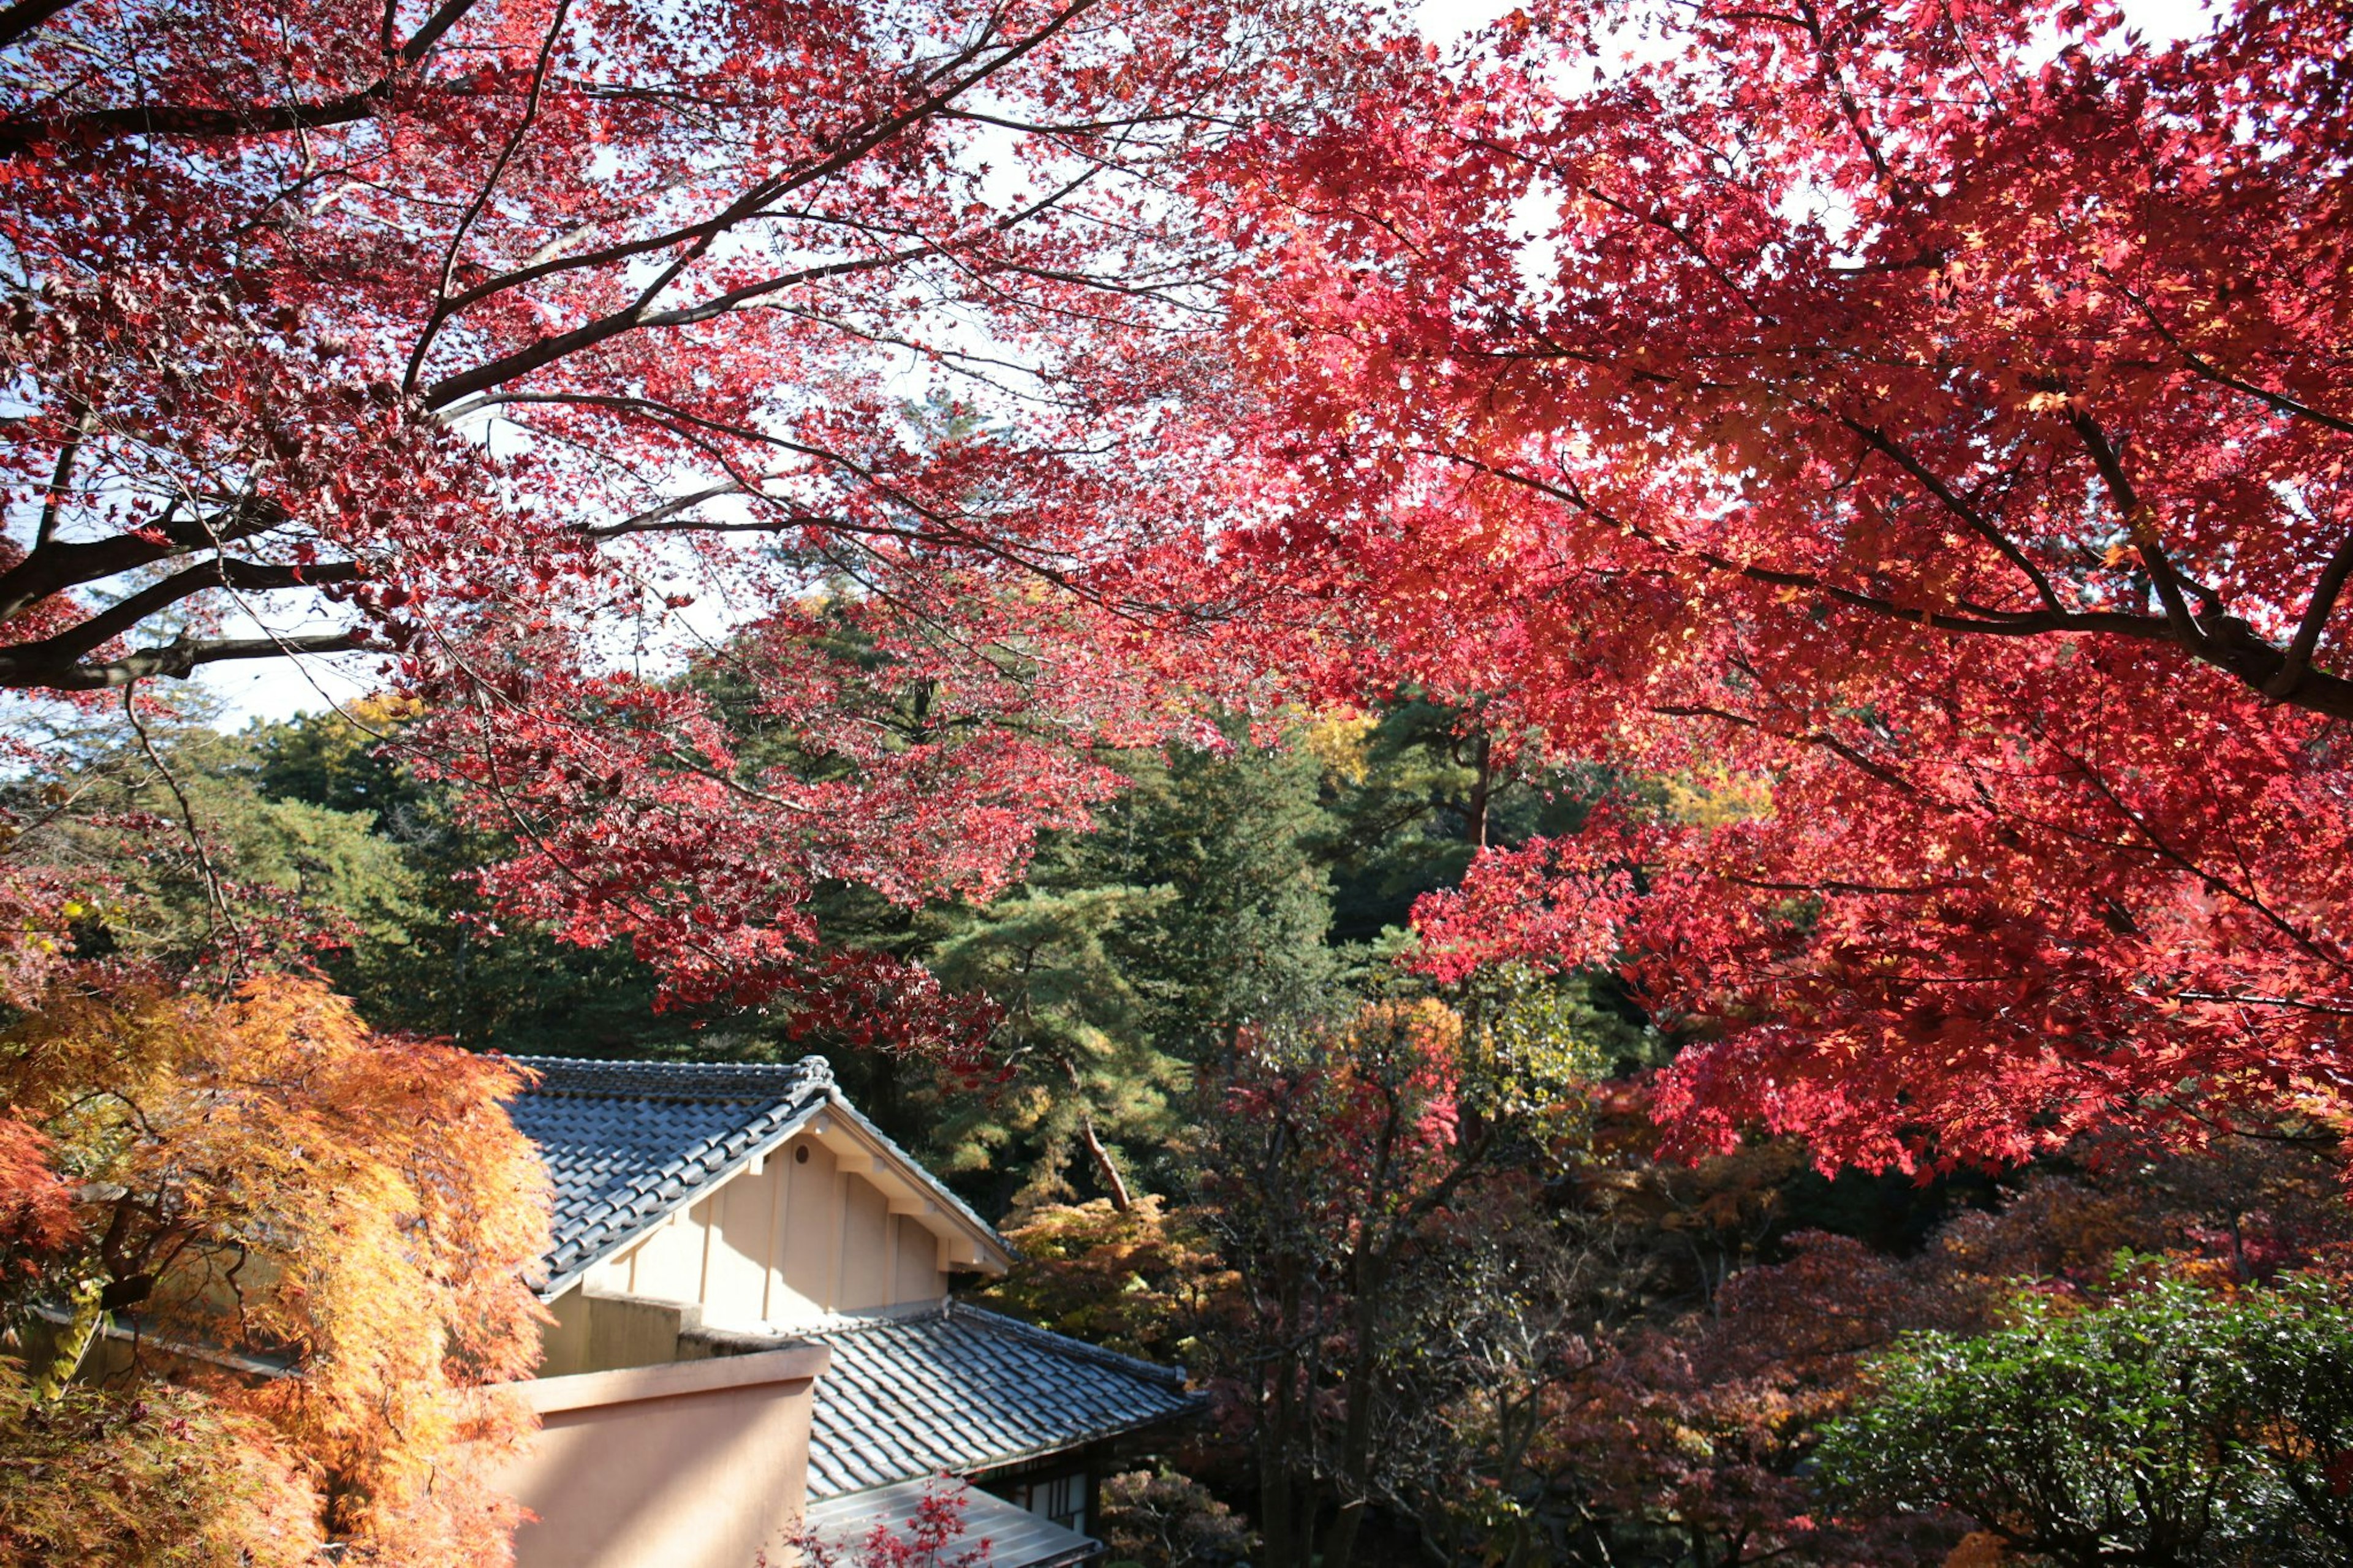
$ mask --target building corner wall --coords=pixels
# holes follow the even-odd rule
[[[540,1416],[541,1431],[500,1476],[500,1484],[535,1516],[515,1537],[516,1568],[751,1568],[764,1549],[775,1563],[787,1561],[778,1547],[805,1506],[814,1384],[831,1357],[823,1346],[803,1345],[753,1354],[548,1378],[512,1386]]]

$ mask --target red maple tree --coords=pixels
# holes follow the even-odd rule
[[[2145,43],[2102,3],[1546,4],[1515,12],[1451,68],[1370,22],[1344,41],[1324,9],[1088,0],[892,5],[779,0],[714,12],[602,0],[446,0],[435,8],[24,0],[0,13],[0,139],[16,398],[0,453],[25,536],[0,563],[0,685],[83,694],[287,647],[374,647],[439,716],[414,738],[526,847],[497,884],[512,907],[592,941],[630,931],[686,995],[748,995],[802,978],[810,881],[850,877],[905,898],[998,886],[1041,823],[1074,823],[1113,780],[1075,743],[1165,730],[1164,674],[1224,682],[1230,655],[1270,653],[1332,693],[1413,688],[1478,706],[1489,733],[1749,790],[1769,806],[1687,822],[1633,805],[1570,840],[1493,856],[1423,919],[1440,968],[1513,955],[1609,963],[1694,1039],[1662,1101],[1702,1143],[1760,1120],[1812,1135],[1826,1160],[2010,1159],[2117,1118],[2196,1135],[2211,1117],[2335,1100],[2348,994],[2339,596],[2353,564],[2345,506],[2347,15],[2316,0],[2242,4],[2181,43]],[[647,674],[651,626],[690,597],[728,598],[730,699]],[[291,591],[332,606],[330,626],[287,638],[240,635],[232,605]],[[1182,328],[1218,304],[1235,329],[1227,362]],[[1246,605],[1214,644],[1164,633]],[[791,765],[744,740],[763,727],[797,738]]]
[[[1513,13],[1455,69],[1395,56],[1389,79],[1321,132],[1271,132],[1210,174],[1266,262],[1234,295],[1240,363],[1258,384],[1263,460],[1299,489],[1288,520],[1259,531],[1266,569],[1316,634],[1330,689],[1415,688],[1481,705],[1491,732],[1749,795],[1757,808],[1678,816],[1633,796],[1571,838],[1494,852],[1419,914],[1429,963],[1447,974],[1501,956],[1612,964],[1694,1045],[1668,1073],[1662,1105],[1694,1145],[1722,1145],[1756,1124],[1808,1134],[1825,1161],[2010,1160],[2116,1120],[2198,1138],[2213,1119],[2338,1102],[2353,999],[2345,720],[2353,714],[2341,591],[2353,568],[2346,154],[2353,134],[2353,16],[2329,4],[2242,3],[2185,41],[2147,43],[2107,4],[1710,0],[1683,8],[1560,1]]]
[[[1340,68],[1302,63],[1327,9],[1208,0],[772,0],[687,8],[639,0],[456,0],[400,4],[23,0],[0,11],[0,170],[12,411],[0,431],[0,482],[16,531],[0,549],[0,689],[88,697],[236,659],[362,648],[438,715],[404,737],[527,847],[498,885],[515,909],[590,941],[632,931],[687,994],[755,994],[789,977],[810,932],[798,907],[812,878],[863,879],[899,898],[997,886],[1041,824],[1073,823],[1113,784],[1083,746],[1159,732],[1177,718],[1154,694],[1175,576],[1196,573],[1216,486],[1159,435],[1160,413],[1198,377],[1196,338],[1229,248],[1168,191],[1177,171],[1246,124],[1303,112]],[[824,766],[771,767],[738,743],[747,729],[788,733]],[[668,679],[696,645],[734,699]]]

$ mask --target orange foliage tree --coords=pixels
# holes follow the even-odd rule
[[[38,1485],[0,1489],[0,1552],[47,1562],[297,1562],[329,1537],[345,1542],[344,1559],[423,1567],[504,1562],[515,1510],[486,1484],[485,1467],[524,1431],[527,1417],[491,1386],[526,1374],[537,1354],[537,1309],[525,1277],[545,1241],[544,1173],[499,1103],[519,1087],[516,1070],[496,1059],[370,1032],[344,1002],[309,980],[258,979],[227,1001],[159,988],[58,989],[0,1039],[0,1157],[9,1161],[9,1199],[0,1209],[0,1310],[27,1352],[28,1377],[10,1393],[12,1444],[59,1444],[77,1422],[104,1431],[103,1401],[121,1402],[113,1426],[134,1500],[106,1543],[60,1538]],[[285,1481],[246,1481],[248,1539],[195,1556],[167,1525],[187,1477],[275,1454]],[[138,1419],[162,1405],[195,1411],[137,1452]],[[280,1498],[290,1482],[309,1498],[293,1541]],[[76,1467],[50,1466],[50,1487],[85,1489]]]

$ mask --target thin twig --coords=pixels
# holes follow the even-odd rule
[[[233,939],[231,971],[241,977],[244,968],[242,931],[228,902],[222,880],[207,849],[202,830],[189,798],[154,743],[136,710],[136,679],[123,687],[123,707],[126,717],[149,763],[174,798],[213,912],[212,936],[225,926]]]

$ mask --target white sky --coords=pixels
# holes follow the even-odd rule
[[[1414,9],[1422,33],[1436,41],[1450,42],[1507,14],[1525,0],[1420,0]],[[2203,0],[2123,0],[2122,8],[2129,21],[2152,42],[2164,43],[2204,30],[2200,16],[2209,8]]]
[[[380,656],[344,656],[338,658],[278,658],[208,668],[195,679],[222,707],[218,723],[235,729],[253,718],[276,719],[313,711],[364,695],[378,684],[375,672]],[[1415,15],[1423,32],[1435,42],[1450,43],[1510,12],[1520,0],[1419,0]],[[2152,42],[2160,44],[2202,31],[2211,0],[2122,0],[2126,17]],[[331,627],[331,620],[304,624],[293,617],[271,619],[280,636]]]

